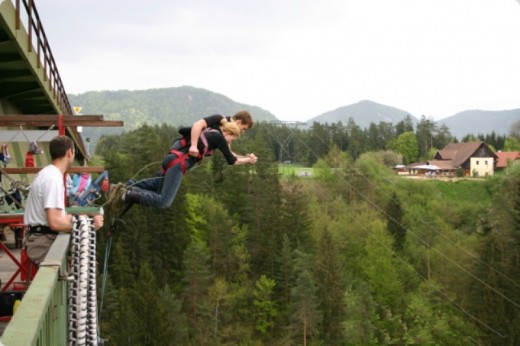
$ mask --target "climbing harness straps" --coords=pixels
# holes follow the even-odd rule
[[[186,159],[190,157],[189,153],[185,153],[178,149],[171,149],[168,153],[177,156],[175,158],[162,167],[161,174],[163,176],[166,174],[167,170],[177,164],[180,164],[184,175],[187,169]],[[203,144],[202,152],[200,152],[197,158],[197,162],[200,162],[206,156],[211,156],[214,152],[214,150],[208,150],[208,142],[206,136],[207,132],[217,132],[218,130],[211,128],[207,128],[200,134],[200,139]],[[182,148],[187,148],[189,143],[184,137],[179,140]]]
[[[171,149],[169,153],[173,155],[176,155],[176,157],[166,164],[166,166],[163,165],[162,168],[161,175],[165,175],[168,169],[172,167],[177,164],[180,164],[183,173],[184,175],[187,169],[186,163],[186,159],[189,157],[189,153],[183,153],[175,149]]]

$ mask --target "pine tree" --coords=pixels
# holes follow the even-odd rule
[[[252,321],[252,289],[253,282],[249,279],[250,271],[250,256],[247,247],[247,241],[248,231],[247,227],[236,224],[231,228],[232,239],[229,251],[230,255],[230,262],[229,272],[230,278],[228,290],[227,309],[228,313],[225,316],[225,326],[221,329],[221,339],[223,343],[235,344],[241,342],[245,343],[252,338],[254,330],[254,321]]]
[[[270,277],[274,277],[276,270],[276,259],[280,250],[281,242],[280,217],[281,191],[278,175],[278,169],[274,162],[262,157],[255,166],[255,170],[256,174],[252,174],[249,192],[249,199],[248,203],[251,209],[251,218],[247,223],[250,228],[250,244],[251,262],[253,271],[257,273],[264,273]],[[258,148],[262,148],[261,142]]]
[[[329,231],[325,228],[323,231],[317,258],[316,273],[316,279],[319,288],[320,308],[322,315],[321,332],[324,342],[328,345],[337,345],[341,344],[342,336],[342,320],[344,313],[344,305],[343,300],[344,292],[344,288],[340,263],[337,254],[337,250],[331,235]]]
[[[153,255],[150,262],[154,269],[159,287],[163,287],[168,284],[173,288],[175,292],[180,292],[183,267],[183,258],[184,252],[190,240],[190,231],[186,219],[183,215],[187,215],[186,188],[181,185],[174,202],[167,210],[157,210],[148,208],[143,218],[146,220],[143,225],[151,235],[149,245],[152,251]]]
[[[311,221],[308,207],[309,203],[308,197],[303,193],[301,184],[294,178],[285,183],[282,196],[282,205],[280,210],[281,222],[281,226],[285,236],[286,234],[291,241],[293,250],[296,246],[311,252],[314,247],[313,240],[310,233],[310,227]]]
[[[344,328],[344,337],[343,341],[348,345],[367,345],[376,346],[382,344],[377,340],[376,333],[376,325],[379,319],[376,309],[377,305],[371,294],[369,285],[365,282],[361,282],[357,288],[350,287],[345,291],[344,300],[346,304],[343,324]]]
[[[394,251],[402,251],[406,240],[406,234],[407,230],[403,224],[403,217],[404,213],[401,204],[401,202],[395,192],[393,192],[390,200],[386,208],[385,214],[387,218],[387,229],[389,233],[394,238],[393,246]]]
[[[319,311],[319,305],[317,295],[317,287],[310,271],[309,270],[305,270],[299,274],[295,286],[292,291],[293,311],[292,317],[294,332],[299,336],[298,340],[303,340],[303,345],[307,345],[308,340],[312,339],[318,332],[318,326],[321,319],[321,315]]]
[[[292,327],[293,333],[297,336],[296,340],[303,340],[303,345],[307,345],[308,341],[313,339],[318,332],[319,324],[322,318],[319,308],[318,292],[318,288],[316,284],[310,268],[311,260],[309,256],[297,250],[295,267],[298,272],[295,287],[291,290],[292,312],[291,316],[292,322]]]
[[[224,313],[229,297],[229,286],[226,280],[221,277],[217,277],[213,284],[209,289],[209,300],[211,305],[212,325],[212,334],[214,343],[219,343],[220,337],[220,332],[219,328],[222,328],[222,316]]]
[[[162,307],[160,303],[159,294],[154,275],[148,263],[143,263],[140,268],[138,280],[135,287],[131,292],[133,309],[139,319],[139,344],[146,345],[161,345],[165,338],[163,334],[167,331],[168,326],[164,323]]]
[[[520,177],[513,176],[507,178],[501,189],[494,204],[502,207],[490,215],[493,228],[484,238],[480,253],[480,260],[477,264],[477,275],[487,284],[475,283],[470,284],[472,303],[470,307],[472,311],[478,318],[489,326],[489,328],[481,328],[482,332],[481,340],[486,345],[500,344],[505,345],[517,345],[520,341],[520,319],[518,313],[520,309],[514,304],[520,304],[520,296],[518,288],[520,280],[520,254],[518,253],[520,228],[519,218],[520,210],[520,198],[518,193],[520,186]]]
[[[281,328],[288,326],[290,321],[291,295],[291,291],[295,284],[294,261],[295,261],[293,253],[293,246],[287,234],[283,234],[282,247],[278,260],[278,266],[279,270],[275,278],[277,283],[275,289],[277,293],[276,295],[279,306]]]
[[[403,306],[403,284],[400,278],[399,268],[391,250],[391,240],[384,230],[384,223],[375,221],[370,224],[372,236],[367,238],[365,248],[366,254],[362,260],[362,269],[369,283],[374,291],[375,297],[377,302],[386,306],[390,306],[393,312],[400,311]]]
[[[188,344],[188,328],[186,315],[182,311],[182,304],[168,286],[164,286],[159,293],[159,305],[161,309],[160,319],[161,317],[161,324],[164,329],[160,332],[163,332],[163,340],[168,342],[172,345],[183,345]]]
[[[122,288],[117,289],[116,300],[112,308],[113,312],[109,317],[108,326],[106,336],[110,341],[110,343],[119,346],[140,344],[140,322],[139,317],[134,309],[134,305],[132,299],[131,289],[122,287]]]
[[[201,241],[193,238],[184,253],[184,276],[183,280],[184,286],[183,295],[183,310],[187,317],[190,330],[190,339],[207,342],[209,336],[209,332],[207,328],[209,321],[209,316],[208,289],[211,284],[211,275],[208,263],[210,258],[206,245]]]
[[[274,324],[274,318],[277,316],[278,312],[277,308],[272,296],[276,284],[274,280],[268,278],[262,274],[255,284],[255,289],[253,293],[253,304],[255,308],[255,313],[254,313],[256,324],[255,329],[264,337],[270,333]]]
[[[135,271],[130,262],[129,259],[124,250],[123,244],[121,240],[117,239],[112,245],[113,249],[111,250],[113,254],[110,259],[110,264],[108,270],[112,283],[117,287],[135,287],[136,276],[134,274]]]

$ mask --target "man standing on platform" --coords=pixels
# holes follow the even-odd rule
[[[76,217],[65,212],[65,198],[64,175],[71,166],[74,160],[75,153],[74,142],[67,136],[57,136],[51,140],[49,147],[51,163],[40,171],[30,187],[24,215],[24,224],[29,228],[26,240],[26,251],[29,258],[38,265],[42,262],[59,232],[72,232]],[[96,230],[103,226],[103,215],[95,215],[94,220],[94,226]]]

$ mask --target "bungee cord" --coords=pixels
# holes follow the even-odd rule
[[[71,271],[72,279],[69,283],[69,346],[76,346],[89,345],[93,346],[98,344],[98,332],[96,277],[96,231],[95,231],[92,218],[85,216],[79,216],[73,228],[71,243]]]

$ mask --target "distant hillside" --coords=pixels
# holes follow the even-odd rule
[[[493,131],[498,134],[503,135],[507,135],[513,122],[520,120],[520,109],[495,111],[470,110],[461,112],[441,120],[435,121],[439,127],[443,124],[447,125],[451,133],[459,140],[468,134],[489,134]],[[307,123],[310,126],[313,122],[326,123],[336,123],[340,121],[345,125],[350,117],[362,128],[368,128],[370,123],[389,122],[396,124],[409,114],[416,125],[418,120],[408,112],[392,107],[366,100],[354,104],[338,108],[338,109],[324,113],[308,120]]]
[[[451,134],[455,136],[459,140],[468,134],[472,134],[476,135],[481,134],[488,134],[494,131],[498,134],[503,135],[507,135],[513,122],[520,120],[520,109],[516,109],[512,110],[494,111],[470,110],[461,112],[441,120],[437,121],[437,125],[446,124],[450,130]]]
[[[71,105],[82,107],[81,114],[103,114],[105,120],[123,120],[125,124],[125,130],[132,130],[146,123],[150,125],[165,123],[176,127],[189,126],[195,121],[203,117],[218,113],[230,116],[240,110],[248,110],[253,116],[256,121],[266,120],[264,121],[277,120],[273,114],[259,107],[238,103],[223,95],[203,89],[186,86],[180,87],[130,91],[126,90],[112,91],[92,91],[77,95],[68,95]],[[83,138],[90,138],[92,150],[101,134],[120,133],[123,129],[107,128],[84,128]]]
[[[365,100],[354,104],[338,108],[338,109],[324,113],[308,120],[307,124],[311,125],[313,122],[326,123],[335,123],[340,121],[344,124],[348,123],[349,118],[352,118],[356,124],[362,128],[368,128],[371,123],[390,122],[394,124],[394,125],[409,115],[414,122],[418,120],[408,112],[392,107],[376,103],[376,102]]]

